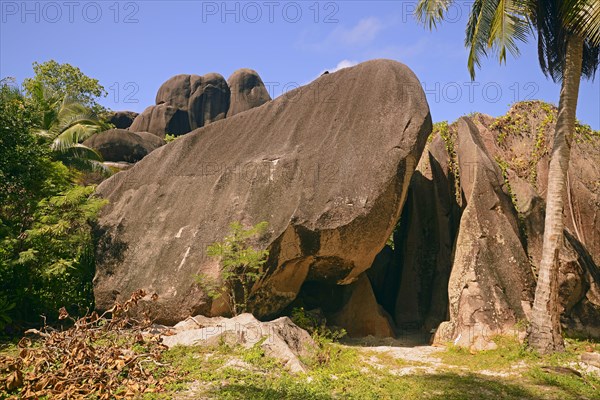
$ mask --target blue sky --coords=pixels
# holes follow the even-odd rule
[[[101,103],[113,109],[141,111],[153,103],[156,92],[161,83],[174,74],[219,72],[227,78],[235,69],[246,67],[257,70],[274,98],[290,89],[309,82],[325,70],[330,70],[375,58],[388,58],[400,61],[411,67],[425,87],[434,121],[452,120],[476,110],[497,116],[505,113],[509,105],[518,100],[541,99],[554,103],[558,102],[559,86],[544,77],[539,68],[534,40],[520,46],[522,55],[517,59],[509,58],[507,65],[500,66],[495,59],[489,59],[479,71],[475,82],[471,82],[466,66],[466,51],[463,45],[465,25],[470,6],[469,2],[457,1],[446,23],[431,33],[418,24],[412,16],[416,1],[186,1],[12,1],[0,0],[0,77],[13,76],[19,81],[32,75],[31,63],[52,59],[78,66],[84,73],[100,80],[110,95]],[[577,118],[600,130],[600,74],[594,82],[582,81]]]

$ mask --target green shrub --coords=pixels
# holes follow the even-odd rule
[[[48,322],[56,321],[58,308],[65,306],[75,315],[91,306],[91,282],[94,271],[93,247],[90,223],[94,218],[104,202],[91,197],[94,188],[79,186],[74,183],[78,176],[77,172],[54,160],[48,144],[31,132],[37,123],[26,99],[16,90],[3,81],[0,85],[0,318],[1,324],[28,322],[40,322],[40,315],[46,315]]]
[[[267,228],[267,222],[262,222],[246,230],[239,222],[235,222],[230,225],[230,234],[224,238],[224,242],[217,242],[207,247],[207,255],[220,258],[221,268],[219,278],[214,278],[204,274],[197,275],[196,279],[207,295],[214,300],[225,295],[227,303],[233,316],[249,311],[249,302],[253,285],[263,277],[265,273],[264,266],[269,254],[268,250],[257,250],[252,245],[252,241],[262,234]]]
[[[168,143],[169,143],[176,140],[179,137],[168,133],[167,133],[164,138],[165,142]]]

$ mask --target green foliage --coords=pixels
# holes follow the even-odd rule
[[[52,192],[53,186],[64,184],[64,182],[48,182],[47,177],[52,174],[54,167],[49,157],[50,149],[42,143],[40,139],[31,134],[29,129],[33,123],[33,117],[30,109],[26,107],[25,100],[17,90],[8,85],[6,81],[2,81],[0,87],[0,217],[0,237],[7,235],[6,229],[20,229],[27,221],[27,217],[38,202],[41,195]]]
[[[165,142],[168,143],[169,143],[177,139],[179,137],[171,134],[169,134],[167,133],[164,138]]]
[[[237,315],[249,311],[249,304],[254,284],[260,280],[265,274],[264,265],[268,257],[268,250],[258,250],[253,247],[252,241],[265,232],[268,222],[261,222],[251,228],[245,229],[239,222],[235,222],[230,225],[230,234],[224,238],[223,242],[217,242],[207,247],[207,255],[214,257],[219,257],[221,266],[220,275],[217,279],[203,274],[196,276],[197,281],[210,298],[217,299],[226,295],[226,300],[232,314]]]
[[[12,317],[11,319],[10,313],[15,307],[17,303],[11,302],[4,297],[0,297],[0,331],[4,330],[5,327],[12,322]]]
[[[475,80],[475,70],[481,66],[483,58],[492,55],[497,56],[499,63],[506,63],[508,53],[516,57],[520,54],[518,43],[526,43],[531,36],[538,36],[538,57],[542,71],[556,82],[561,81],[564,73],[562,60],[566,58],[566,42],[575,36],[572,29],[578,30],[584,43],[582,75],[592,80],[599,65],[598,48],[600,39],[600,8],[591,4],[597,4],[596,0],[579,0],[495,1],[479,0],[472,3],[466,29],[465,45],[469,50],[467,63],[471,78]],[[454,0],[419,0],[414,13],[419,22],[431,29],[436,28],[448,14]]]
[[[337,342],[348,333],[343,329],[332,329],[327,327],[325,319],[313,313],[305,311],[303,307],[293,308],[291,315],[291,319],[295,324],[308,332],[311,336],[315,344],[307,348],[309,355],[301,360],[308,366],[322,366],[339,356],[339,348],[331,345],[335,342]]]
[[[2,279],[0,290],[18,304],[14,311],[17,318],[27,320],[41,314],[48,316],[52,320],[56,320],[58,308],[65,306],[70,307],[74,315],[86,312],[91,306],[92,289],[91,282],[94,272],[94,252],[90,223],[103,205],[105,201],[91,197],[94,187],[73,186],[58,194],[41,200],[30,217],[29,228],[19,233],[14,232],[0,242],[2,253],[0,257],[0,275]]]
[[[25,79],[23,85],[26,92],[31,98],[40,97],[35,95],[41,88],[53,92],[58,99],[69,98],[78,103],[93,110],[97,114],[104,111],[104,107],[98,104],[97,99],[106,96],[107,92],[97,79],[90,78],[86,75],[78,68],[66,63],[60,64],[54,60],[50,60],[40,64],[37,62],[33,62],[34,77]]]
[[[106,130],[110,127],[109,124],[97,118],[96,114],[87,107],[70,97],[62,97],[48,88],[42,87],[40,82],[34,89],[27,101],[35,111],[34,133],[48,141],[54,157],[69,166],[74,167],[82,171],[109,173],[108,169],[102,164],[102,157],[98,152],[81,144],[85,140],[98,132]]]
[[[576,143],[583,143],[587,142],[592,143],[600,141],[600,131],[593,130],[589,125],[583,124],[579,121],[577,121],[576,126],[575,133],[575,137],[574,139]]]
[[[319,343],[319,341],[325,342],[332,341],[338,341],[347,334],[344,329],[331,329],[327,327],[326,322],[324,318],[307,311],[302,307],[297,307],[291,310],[291,319],[296,325],[305,330]]]
[[[434,124],[433,129],[433,133],[438,132],[443,140],[448,156],[448,170],[452,175],[454,183],[456,200],[459,205],[462,205],[462,197],[460,185],[460,177],[458,160],[455,142],[456,135],[455,128],[450,126],[447,121],[443,121]]]
[[[0,319],[8,324],[10,320],[39,322],[39,315],[43,314],[53,319],[61,306],[75,306],[83,310],[91,305],[91,282],[93,271],[93,256],[90,222],[103,204],[90,196],[93,191],[93,187],[81,187],[73,184],[78,174],[55,159],[46,140],[33,132],[38,122],[35,107],[4,80],[0,86],[0,304]]]
[[[43,265],[47,266],[42,272],[49,275],[55,275],[64,273],[69,269],[73,269],[86,252],[90,234],[90,227],[88,223],[94,219],[106,201],[91,197],[94,191],[94,186],[75,186],[55,196],[45,199],[40,202],[34,215],[32,227],[26,231],[23,243],[28,249],[20,253],[16,264],[24,265],[30,262],[36,265]]]
[[[107,94],[97,80],[84,75],[79,69],[68,64],[58,64],[54,59],[41,64],[34,62],[33,67],[35,75],[31,78],[25,79],[23,85],[25,89],[27,104],[34,116],[32,127],[36,133],[48,140],[53,153],[54,159],[59,160],[71,167],[87,172],[100,172],[108,175],[109,171],[102,163],[102,157],[98,152],[81,144],[86,139],[98,132],[110,129],[111,125],[97,116],[107,111],[95,101],[99,97]]]

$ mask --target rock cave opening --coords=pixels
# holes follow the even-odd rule
[[[376,256],[370,268],[359,276],[358,280],[348,285],[339,285],[334,282],[323,282],[309,279],[302,286],[297,298],[288,308],[288,312],[297,307],[301,307],[317,316],[322,317],[331,326],[344,328],[350,338],[371,335],[378,338],[393,338],[416,345],[428,343],[440,323],[449,319],[448,310],[448,285],[452,263],[452,247],[457,234],[460,217],[460,208],[450,188],[455,187],[451,177],[446,180],[446,195],[441,202],[439,195],[440,189],[435,187],[433,180],[417,170],[413,176],[401,216],[391,239]]]

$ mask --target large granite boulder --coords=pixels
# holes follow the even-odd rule
[[[306,280],[350,285],[369,267],[390,236],[400,215],[410,180],[432,128],[428,105],[417,77],[405,65],[389,60],[374,60],[321,77],[311,83],[260,107],[206,126],[155,151],[132,168],[114,176],[98,186],[97,194],[109,200],[98,221],[97,271],[94,281],[96,306],[105,310],[140,288],[158,295],[150,316],[162,322],[175,322],[197,314],[227,314],[226,308],[213,303],[193,278],[200,273],[216,277],[219,272],[219,260],[206,255],[206,246],[224,238],[232,221],[239,221],[246,226],[268,220],[269,229],[256,245],[270,251],[267,267],[268,275],[252,290],[251,309],[259,318],[276,315],[294,299]],[[302,91],[315,91],[314,85],[325,85],[333,89],[333,101],[315,102],[312,96],[301,96]]]
[[[498,276],[503,279],[511,279],[515,269],[497,270],[497,264],[503,259],[524,263],[523,251],[527,254],[532,271],[537,271],[542,252],[545,211],[546,178],[557,108],[541,102],[522,102],[512,107],[506,115],[497,118],[477,113],[470,119],[476,128],[479,143],[476,147],[486,152],[500,170],[488,169],[488,179],[479,172],[481,162],[469,159],[459,144],[458,127],[469,123],[437,124],[436,133],[426,148],[411,181],[405,206],[394,236],[394,249],[387,247],[378,255],[368,273],[377,300],[393,317],[398,329],[435,330],[442,321],[454,318],[455,322],[442,324],[435,337],[439,341],[456,340],[457,344],[482,348],[493,347],[491,340],[496,333],[509,332],[517,317],[506,319],[503,324],[489,329],[475,318],[466,322],[467,328],[454,333],[460,317],[480,306],[476,301],[460,303],[458,289],[462,284],[475,285],[456,278],[470,266],[468,260],[473,254],[479,276]],[[600,159],[600,135],[579,124],[573,144],[573,156],[569,171],[569,193],[565,201],[565,240],[560,255],[559,291],[563,326],[569,334],[600,337],[600,269],[594,259],[600,258],[596,244],[600,209],[596,203],[600,192],[600,172],[592,159]],[[501,226],[503,234],[511,236],[506,248],[489,246],[487,220]],[[482,207],[473,207],[473,198],[477,203],[488,202],[505,214],[504,221],[497,222],[497,217]],[[465,197],[465,185],[471,185],[476,175],[478,179],[476,196]],[[490,300],[488,305],[498,303],[502,307],[515,308],[505,301]],[[448,287],[450,270],[453,275],[454,286]],[[470,242],[468,227],[474,240],[479,232],[481,239]],[[514,207],[505,205],[509,195]],[[390,303],[391,296],[395,296],[395,304]],[[530,301],[524,301],[524,312]],[[447,313],[449,309],[454,311],[453,317]],[[462,155],[462,164],[457,154]]]
[[[177,136],[185,134],[195,129],[224,118],[229,108],[230,98],[230,91],[226,81],[220,74],[210,73],[203,76],[183,74],[177,75],[169,79],[161,85],[156,96],[156,105],[148,107],[143,113],[136,118],[130,129],[136,131],[147,131],[164,138],[166,133]]]
[[[271,100],[271,98],[262,80],[255,70],[244,68],[235,71],[229,78],[227,82],[231,92],[231,102],[227,116],[230,117],[239,113],[261,105]]]
[[[155,102],[157,105],[165,103],[179,109],[187,110],[190,96],[196,88],[200,78],[198,75],[180,74],[170,78],[161,85],[157,92]]]
[[[563,245],[559,255],[559,297],[561,308],[561,322],[566,330],[573,335],[588,337],[600,337],[600,269],[595,263],[587,248],[567,229],[565,229]],[[532,184],[522,179],[514,171],[509,170],[508,175],[512,193],[515,197],[517,207],[519,211],[523,233],[527,240],[527,250],[534,266],[537,270],[541,259],[543,242],[545,210],[545,200],[537,193]]]
[[[143,112],[136,117],[129,129],[135,132],[148,132],[156,135],[162,139],[167,134],[178,136],[188,133],[190,130],[188,112],[165,103],[160,103],[162,104],[147,107]]]
[[[460,172],[460,187],[465,204],[455,245],[455,252],[448,287],[450,320],[440,324],[434,340],[441,342],[453,341],[457,345],[478,349],[494,348],[493,336],[500,334],[511,334],[515,332],[515,325],[521,320],[526,320],[533,300],[534,280],[532,268],[520,238],[517,214],[509,194],[506,190],[502,173],[496,162],[488,154],[476,126],[467,118],[461,118],[458,123],[457,156]]]
[[[129,111],[115,111],[113,112],[109,112],[106,118],[107,122],[111,123],[118,129],[126,129],[130,127],[134,120],[139,114],[137,112]]]
[[[118,129],[112,129],[94,135],[90,138],[83,142],[84,145],[94,149],[100,153],[105,161],[110,162],[119,162],[134,163],[140,160],[159,147],[165,144],[164,140],[147,133],[137,134],[128,130]]]
[[[230,104],[230,90],[225,80],[220,74],[210,73],[198,78],[194,83],[189,99],[188,106],[188,110],[190,125],[192,130],[222,119],[226,117]]]

